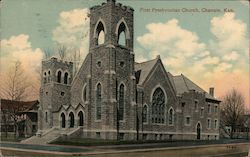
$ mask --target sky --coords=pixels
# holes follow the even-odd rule
[[[179,1],[121,0],[116,1],[134,8],[134,50],[136,62],[140,62],[153,59],[158,55],[160,55],[165,68],[174,75],[184,74],[186,76],[205,90],[208,91],[209,87],[215,87],[215,96],[220,98],[233,88],[237,89],[244,97],[246,103],[249,108],[249,95],[250,91],[249,78],[250,73],[249,64],[249,3],[246,1],[228,1],[230,0],[216,1],[212,0],[194,1],[187,0]],[[15,0],[3,0],[1,3],[1,42],[0,65],[0,79],[3,79],[12,67],[15,61],[21,61],[25,72],[34,86],[39,87],[39,74],[38,70],[41,66],[41,61],[44,57],[43,49],[50,49],[53,53],[57,45],[65,45],[70,49],[80,49],[82,61],[88,52],[89,37],[88,36],[89,29],[88,8],[94,5],[98,5],[107,0]],[[218,12],[208,12],[203,10],[221,10]],[[164,12],[159,12],[160,9],[169,10]],[[172,10],[180,10],[175,12]]]

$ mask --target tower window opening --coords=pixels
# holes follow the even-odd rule
[[[50,71],[48,71],[48,82],[52,81],[51,80],[50,75]]]
[[[119,45],[126,46],[127,45],[126,38],[126,34],[125,36],[126,31],[126,27],[124,23],[122,22],[119,27],[118,32],[118,43]]]
[[[64,96],[65,93],[63,92],[61,92],[61,96]]]
[[[57,76],[57,82],[60,83],[61,83],[61,71],[58,71]]]
[[[48,73],[44,72],[44,83],[48,82],[47,81],[47,74]]]
[[[68,84],[68,74],[67,71],[64,75],[64,84]]]
[[[101,67],[101,61],[98,61],[97,64],[98,67]]]
[[[97,39],[96,45],[99,45],[104,44],[105,40],[105,32],[103,23],[100,21],[97,26],[95,31],[95,35],[96,41]]]
[[[120,64],[121,67],[124,67],[125,64],[124,61],[121,61]]]

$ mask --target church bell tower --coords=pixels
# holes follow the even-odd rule
[[[134,70],[133,34],[133,10],[131,7],[122,5],[114,0],[107,0],[107,2],[97,6],[90,7],[90,42],[89,51],[91,58],[91,102],[91,106],[88,113],[91,118],[90,128],[96,128],[96,130],[100,130],[100,134],[101,138],[116,138],[117,135],[127,128],[135,128],[134,118],[135,119],[134,107],[135,105],[135,93],[136,86]]]

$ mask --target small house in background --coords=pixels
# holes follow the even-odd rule
[[[232,130],[232,127],[227,125],[225,127],[221,128],[220,129],[220,135],[222,138],[226,138],[243,139],[250,139],[250,114],[245,114],[240,116],[241,123],[240,124],[236,126],[236,128]],[[233,132],[233,137],[230,137],[231,132]]]
[[[8,136],[15,134],[15,129],[16,131],[16,135],[19,137],[29,137],[33,135],[37,132],[37,112],[39,103],[38,100],[32,101],[16,101],[4,99],[1,99],[0,103],[1,109],[1,135],[3,136],[7,135]],[[17,128],[16,130],[15,128],[15,124]]]

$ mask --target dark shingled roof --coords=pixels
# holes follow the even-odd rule
[[[201,93],[205,93],[206,98],[214,100],[218,100],[217,99],[208,93],[204,90],[189,79],[185,76],[182,73],[181,75],[173,76],[174,83],[177,93],[177,95],[180,95],[185,92],[189,92],[189,90],[194,90]]]
[[[33,110],[37,110],[38,108],[39,101],[38,100],[32,101],[18,101],[3,99],[2,98],[0,102],[1,110],[15,109],[16,111],[21,112]]]
[[[209,99],[217,101],[220,101],[208,93],[185,76],[183,74],[174,76],[169,72],[167,72],[167,75],[173,87],[176,94],[176,95],[180,95],[184,93],[184,92],[188,92],[191,90],[195,90],[196,92],[205,93],[206,98]],[[140,63],[135,63],[135,71],[136,83],[141,86],[146,79],[157,62],[160,58],[158,57],[155,59]]]
[[[158,58],[144,62],[140,63],[135,63],[135,67],[137,84],[142,85],[142,84],[145,80],[154,66],[157,62]]]

